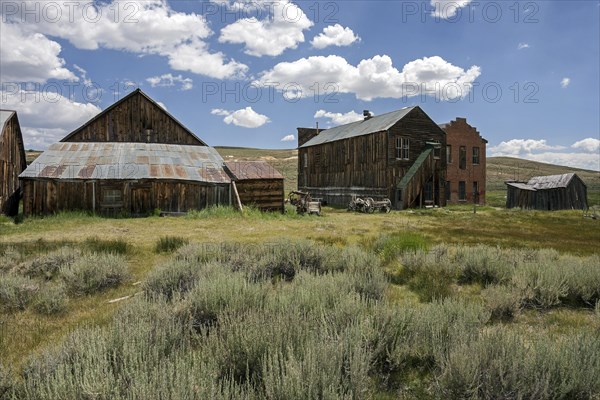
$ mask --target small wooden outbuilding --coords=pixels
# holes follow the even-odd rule
[[[263,161],[227,161],[225,165],[233,181],[235,182],[241,203],[247,206],[251,205],[255,206],[262,211],[284,211],[284,176],[267,163]]]
[[[0,214],[12,216],[18,214],[19,203],[21,196],[21,185],[18,177],[21,172],[25,170],[26,166],[26,158],[23,140],[17,114],[14,110],[0,110]]]
[[[546,176],[539,176],[531,178],[528,182],[506,182],[507,188],[507,195],[506,208],[516,208],[544,210],[588,209],[587,196],[587,187],[583,181],[574,173]]]

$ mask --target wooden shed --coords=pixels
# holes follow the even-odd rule
[[[549,210],[588,209],[587,196],[587,187],[583,181],[574,173],[558,175],[533,177],[527,182],[506,182],[507,188],[507,195],[506,208],[521,208],[526,209]]]
[[[67,210],[84,210],[106,215],[124,215],[139,216],[147,215],[157,209],[164,213],[183,213],[192,210],[199,210],[211,205],[231,204],[230,187],[231,180],[223,166],[224,162],[215,149],[207,146],[193,146],[147,143],[56,143],[39,156],[22,174],[24,197],[23,210],[25,215],[50,214]]]
[[[227,161],[225,165],[233,181],[235,182],[241,203],[248,206],[251,205],[255,206],[262,211],[284,211],[284,176],[267,163],[263,161]]]
[[[365,111],[363,120],[323,130],[306,128],[298,128],[299,151],[298,168],[298,188],[333,205],[346,206],[353,195],[364,197],[385,197],[391,200],[395,208],[400,209],[430,205],[445,206],[446,160],[446,133],[419,107],[407,107],[396,111],[372,117],[369,112]]]
[[[0,110],[0,214],[15,216],[18,212],[21,195],[21,184],[18,177],[21,172],[27,167],[23,139],[16,111],[6,110]]]

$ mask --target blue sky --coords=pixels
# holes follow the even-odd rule
[[[488,155],[506,155],[600,170],[600,2],[596,1],[367,1],[175,1],[57,2],[0,0],[2,7],[0,61],[1,107],[18,110],[27,148],[44,149],[138,86],[209,144],[271,148],[295,148],[296,126],[332,126],[358,119],[365,108],[377,114],[419,104],[438,124],[463,116],[489,140]]]

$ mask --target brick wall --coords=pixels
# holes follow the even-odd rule
[[[487,141],[483,139],[477,129],[467,123],[466,118],[455,118],[457,119],[441,126],[446,133],[447,144],[450,148],[451,156],[447,164],[446,184],[450,183],[450,195],[447,200],[448,204],[474,203],[485,204],[486,184],[486,147]],[[479,148],[479,163],[474,163],[473,148]],[[460,150],[464,146],[465,152],[464,165],[461,165],[461,157]],[[460,191],[461,182],[464,182],[464,193]],[[475,190],[474,184],[476,181],[478,188]]]

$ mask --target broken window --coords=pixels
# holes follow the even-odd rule
[[[466,169],[466,163],[467,159],[466,154],[466,146],[460,146],[459,153],[459,168],[462,169]]]

